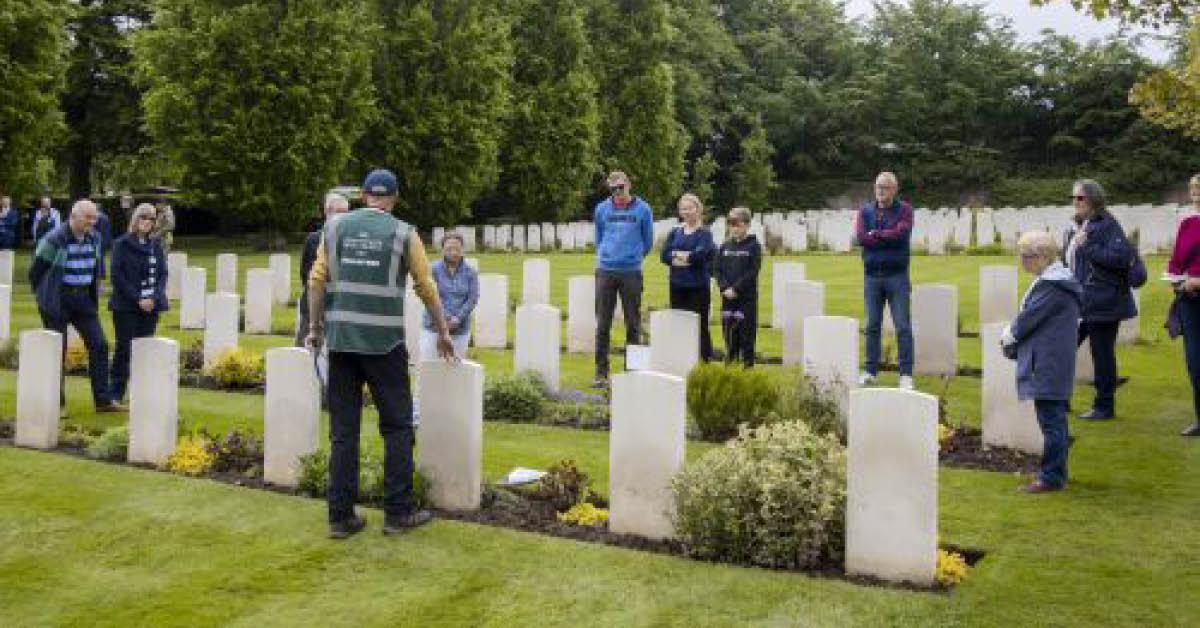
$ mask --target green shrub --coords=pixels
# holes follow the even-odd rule
[[[808,568],[840,560],[843,544],[846,481],[844,449],[834,437],[813,432],[805,423],[788,422],[751,429],[745,427],[736,439],[687,466],[673,481],[675,532],[689,554],[704,559],[774,568]]]
[[[104,432],[87,447],[86,452],[88,456],[95,459],[111,461],[122,461],[126,459],[129,445],[129,434],[127,426],[123,425],[110,428]]]
[[[549,468],[544,476],[534,485],[529,494],[532,498],[550,502],[558,512],[564,512],[585,500],[590,492],[591,479],[587,474],[579,470],[574,460],[562,460]]]
[[[841,409],[836,397],[807,376],[801,375],[797,384],[781,387],[777,408],[768,419],[768,423],[796,421],[805,422],[815,433],[832,435],[844,444],[846,436],[846,428]]]
[[[502,376],[489,381],[485,388],[483,402],[484,416],[486,420],[520,423],[535,422],[540,415],[545,398],[545,390],[540,378],[530,372],[522,372],[514,375]]]
[[[264,384],[264,362],[262,357],[244,349],[235,348],[225,350],[219,354],[207,370],[205,374],[211,377],[219,388],[250,388]]]
[[[321,448],[314,452],[300,457],[299,475],[297,486],[298,490],[313,497],[321,497],[325,495],[328,489],[328,475],[329,453],[327,449]]]
[[[203,369],[204,360],[202,340],[197,339],[189,346],[180,352],[180,361],[181,371],[197,372]]]
[[[239,428],[234,430],[219,438],[208,437],[209,443],[208,448],[214,459],[212,470],[216,472],[231,472],[252,475],[261,475],[264,456],[264,445],[262,439],[254,434]]]
[[[690,374],[687,381],[687,402],[689,414],[695,422],[703,440],[719,442],[735,436],[741,423],[754,427],[762,424],[778,406],[779,391],[767,372],[761,369],[747,369],[741,366],[728,366],[716,363],[699,364]]]
[[[19,344],[16,338],[11,338],[6,340],[0,340],[0,368],[10,369],[14,369],[18,368],[19,362]]]
[[[100,434],[99,431],[82,425],[74,424],[60,424],[58,443],[61,447],[80,449],[87,449]]]
[[[300,471],[297,487],[299,491],[312,497],[323,497],[327,494],[329,478],[329,450],[322,448],[313,453],[300,458]],[[383,458],[374,454],[363,452],[360,456],[359,491],[359,502],[378,506],[383,503],[384,491]],[[413,496],[415,508],[427,507],[430,482],[421,472],[414,472],[413,481]]]
[[[559,426],[565,426],[584,429],[606,429],[610,426],[609,406],[605,404],[582,402],[546,402],[543,406],[542,413],[538,420],[540,424]]]

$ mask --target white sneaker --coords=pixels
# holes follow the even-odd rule
[[[903,390],[914,390],[915,388],[914,382],[912,376],[902,375],[899,379],[899,383],[898,387]]]
[[[859,386],[869,386],[875,384],[876,377],[869,373],[865,372],[861,372],[859,376],[858,383]]]

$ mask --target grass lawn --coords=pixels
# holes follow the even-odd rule
[[[989,552],[966,582],[949,595],[879,589],[826,579],[709,564],[441,520],[400,539],[379,536],[380,512],[368,511],[369,532],[343,544],[326,540],[322,502],[35,452],[0,447],[0,625],[558,625],[970,625],[993,626],[1194,625],[1200,614],[1200,494],[1200,444],[1175,435],[1193,417],[1180,344],[1167,341],[1159,327],[1168,297],[1160,286],[1150,285],[1142,299],[1144,342],[1118,350],[1122,372],[1133,379],[1118,392],[1118,421],[1095,425],[1071,420],[1079,439],[1071,453],[1071,486],[1065,493],[1033,497],[1014,492],[1021,479],[1008,475],[947,469],[940,473],[940,525],[942,540]],[[544,466],[560,458],[573,458],[606,490],[608,434],[533,426],[485,425],[485,476],[494,478],[515,466]],[[262,397],[183,388],[179,404],[185,429],[203,426],[219,433],[238,425],[261,431]],[[957,284],[964,329],[976,329],[978,266],[1012,258],[916,257],[913,281]],[[853,257],[805,255],[808,277],[827,282],[828,313],[861,317],[861,266]],[[953,417],[979,424],[979,378],[957,376],[945,388]],[[91,414],[85,379],[69,377],[70,421],[101,427],[125,421],[123,416]],[[590,255],[552,255],[552,301],[565,308],[566,276],[591,272]],[[15,290],[14,329],[38,326],[21,265]],[[520,256],[479,255],[484,272],[508,272],[513,296],[520,295]],[[563,385],[581,388],[591,377],[589,356],[563,356]],[[15,372],[0,370],[0,417],[14,412]],[[646,303],[665,304],[664,273],[648,265]],[[475,354],[491,374],[511,370],[511,352],[489,351]],[[215,242],[184,242],[195,263],[214,268]],[[962,338],[959,363],[979,366],[978,338]],[[780,333],[763,329],[759,351],[778,356]],[[259,350],[289,343],[286,337],[243,338],[243,344]],[[266,256],[243,252],[239,270],[266,265]],[[769,264],[763,275],[762,319],[769,320]],[[1079,388],[1073,406],[1086,409],[1091,389]],[[171,314],[159,330],[183,339]],[[919,377],[920,387],[940,394],[942,382]],[[689,442],[689,457],[700,456],[708,446]],[[363,428],[369,447],[379,447],[374,429]],[[1160,272],[1166,260],[1149,259],[1151,277]],[[292,310],[280,311],[276,325],[291,321]]]

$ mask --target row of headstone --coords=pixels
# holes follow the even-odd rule
[[[0,250],[0,341],[6,341],[10,338],[11,332],[12,282],[15,262],[14,251],[10,250]]]

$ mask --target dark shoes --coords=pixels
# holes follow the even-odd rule
[[[336,522],[330,523],[329,538],[340,540],[346,539],[356,534],[364,529],[366,525],[365,519],[360,516],[356,515],[351,518]]]
[[[386,516],[383,528],[383,535],[388,536],[403,533],[428,523],[433,519],[432,513],[427,510],[418,510],[407,515],[401,516]]]
[[[605,375],[597,375],[594,379],[592,383],[591,387],[595,389],[599,389],[603,390],[609,388],[609,378]]]
[[[110,401],[96,406],[96,413],[119,413],[128,411],[127,407],[115,401]]]
[[[1093,408],[1093,409],[1085,413],[1079,415],[1077,419],[1093,421],[1110,420],[1114,418],[1114,414],[1109,411],[1103,411]]]
[[[1197,422],[1188,428],[1182,431],[1180,436],[1189,437],[1200,437],[1200,422]]]
[[[1060,486],[1055,486],[1045,483],[1040,480],[1035,480],[1032,482],[1019,488],[1020,491],[1029,494],[1037,494],[1060,491],[1066,487]]]

